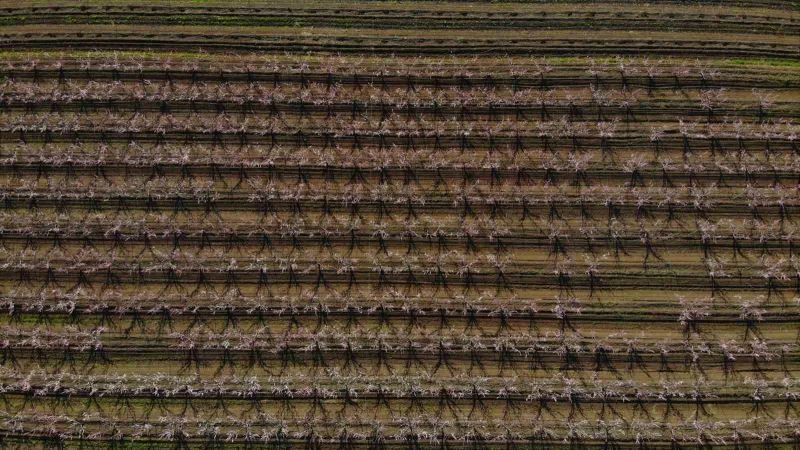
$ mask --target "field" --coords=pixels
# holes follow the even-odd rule
[[[783,0],[610,2],[590,0],[524,2],[367,0],[267,2],[87,0],[76,2],[34,0],[0,5],[0,448],[536,448],[800,449],[800,4]]]

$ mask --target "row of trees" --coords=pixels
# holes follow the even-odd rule
[[[124,420],[106,421],[106,427],[98,430],[96,415],[91,415],[85,420],[77,420],[63,414],[13,415],[6,422],[16,435],[8,440],[9,444],[64,446],[68,444],[84,445],[101,440],[115,448],[136,444],[169,445],[181,449],[203,446],[241,445],[247,448],[267,445],[283,448],[301,447],[317,449],[335,445],[344,449],[354,449],[364,445],[382,449],[391,446],[413,449],[434,446],[484,448],[501,445],[507,448],[520,449],[532,446],[556,446],[565,444],[576,447],[597,443],[611,447],[623,445],[641,447],[669,445],[673,448],[709,447],[715,445],[756,446],[770,448],[797,444],[798,438],[795,433],[778,431],[797,427],[797,420],[766,420],[764,430],[747,420],[716,421],[684,420],[664,428],[647,419],[637,419],[626,425],[616,420],[601,419],[568,421],[564,424],[536,423],[525,430],[511,429],[500,420],[457,424],[428,413],[418,415],[414,420],[400,419],[389,428],[374,419],[344,426],[335,418],[326,419],[286,420],[267,415],[262,419],[240,419],[232,418],[192,419],[162,413],[157,425],[147,426],[131,426]]]
[[[110,60],[104,54],[77,59],[8,61],[0,75],[8,79],[28,79],[39,82],[53,77],[63,82],[75,78],[91,80],[95,78],[137,80],[141,82],[154,79],[172,82],[181,79],[196,82],[207,80],[223,83],[232,79],[249,81],[270,80],[277,84],[289,80],[304,86],[314,81],[327,84],[346,83],[358,88],[368,84],[384,86],[400,84],[410,91],[423,82],[435,88],[455,83],[459,87],[506,85],[514,90],[527,86],[545,87],[562,81],[575,84],[592,83],[597,86],[612,85],[628,88],[638,85],[649,89],[662,88],[680,89],[689,85],[707,87],[728,83],[732,70],[715,68],[700,60],[692,61],[653,60],[636,58],[617,58],[612,62],[603,62],[589,58],[581,65],[559,67],[546,60],[535,60],[494,55],[488,59],[454,55],[450,57],[384,58],[378,61],[329,56],[318,62],[291,55],[267,55],[249,60],[234,56],[234,62],[209,59],[173,63],[171,58],[159,58],[115,57]]]

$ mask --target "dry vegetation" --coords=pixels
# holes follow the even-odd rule
[[[223,8],[216,4],[137,9],[124,2],[85,2],[85,6],[3,6],[0,77],[0,343],[0,447],[107,448],[556,448],[798,448],[800,444],[800,144],[797,10],[786,1],[740,1],[730,12],[707,5],[501,4],[343,2],[323,9],[300,1],[296,8]],[[312,27],[317,31],[288,34],[279,27]],[[220,22],[231,27],[204,34],[205,26]]]

